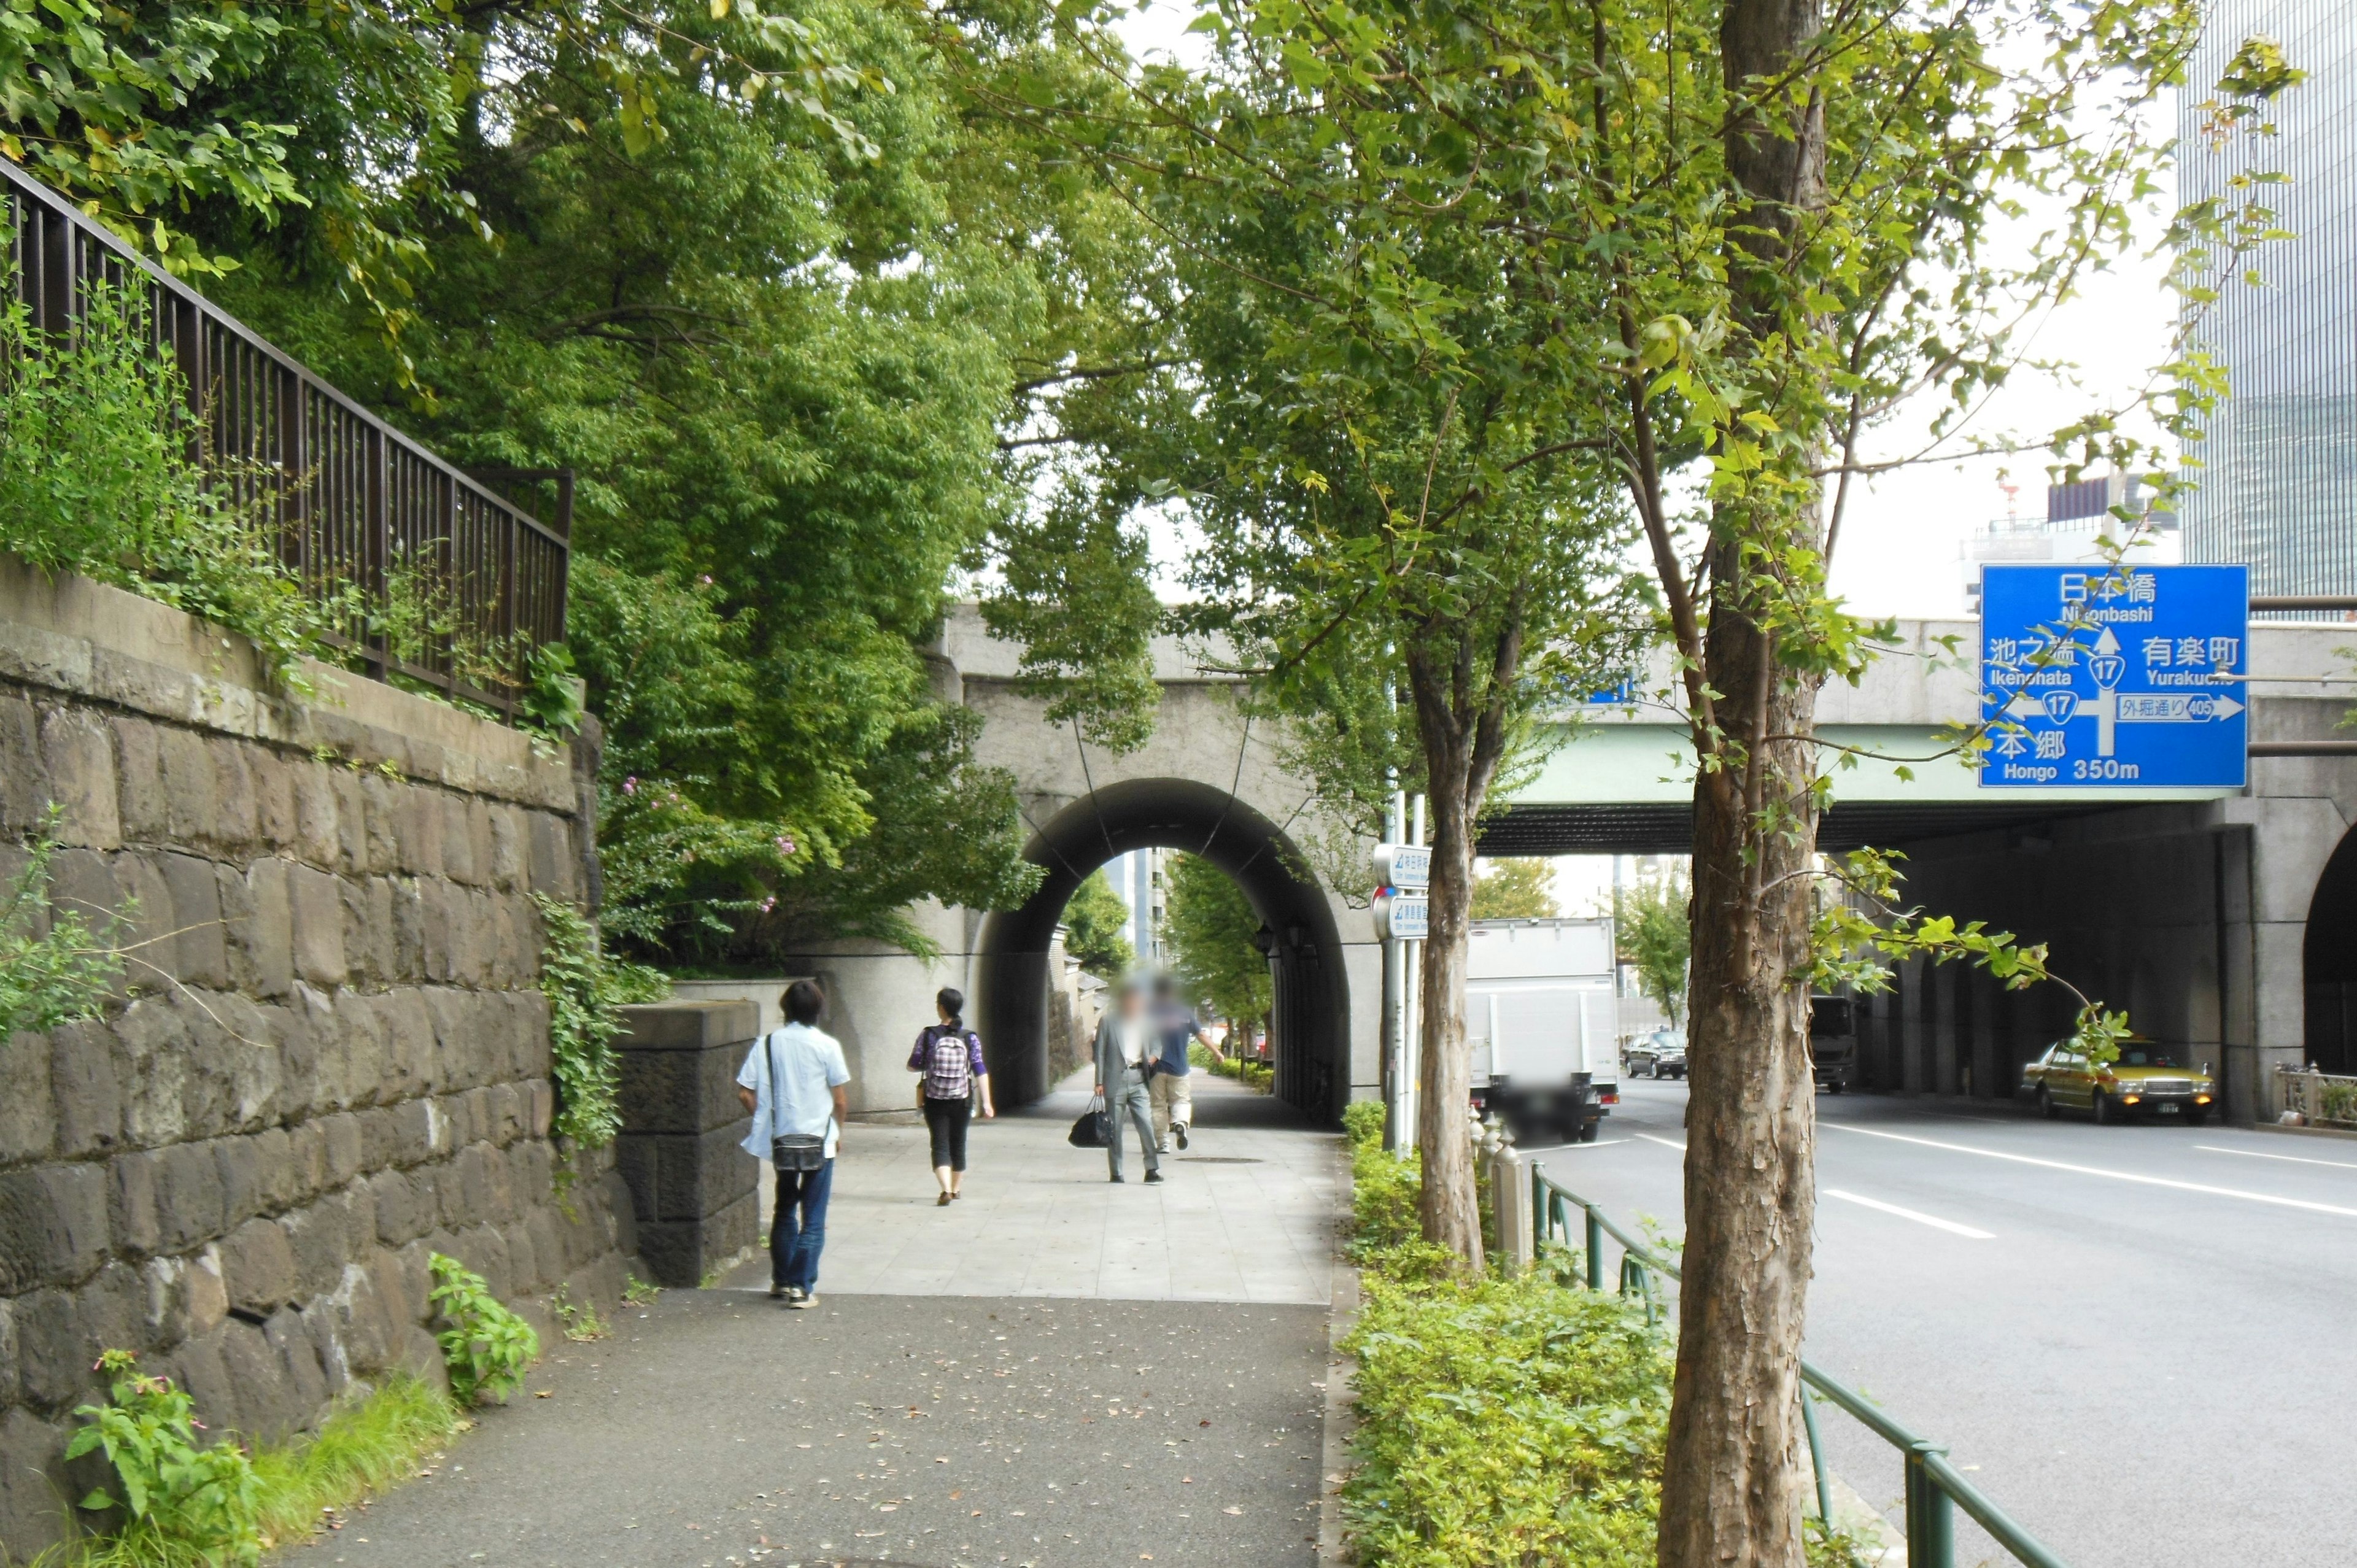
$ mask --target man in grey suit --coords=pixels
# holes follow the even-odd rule
[[[1107,1148],[1110,1181],[1125,1182],[1122,1165],[1123,1123],[1125,1118],[1135,1126],[1146,1165],[1146,1184],[1163,1182],[1153,1129],[1148,1072],[1157,1050],[1146,1008],[1147,988],[1143,979],[1133,979],[1123,985],[1115,1008],[1100,1020],[1093,1045],[1096,1093],[1104,1099],[1109,1117]]]

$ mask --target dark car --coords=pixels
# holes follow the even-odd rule
[[[1816,1085],[1835,1095],[1844,1092],[1849,1084],[1857,1056],[1857,1004],[1853,997],[1820,994],[1810,997],[1810,1043],[1813,1078]]]
[[[1624,1048],[1622,1055],[1624,1070],[1633,1077],[1684,1079],[1686,1075],[1685,1037],[1682,1030],[1664,1028],[1634,1040]]]

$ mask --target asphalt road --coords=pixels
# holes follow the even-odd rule
[[[604,1342],[557,1345],[510,1409],[491,1411],[430,1475],[390,1493],[332,1536],[284,1554],[283,1564],[373,1563],[387,1568],[720,1568],[724,1564],[909,1563],[913,1568],[1133,1568],[1141,1563],[1306,1568],[1315,1561],[1328,1309],[1305,1305],[825,1294],[815,1310],[789,1312],[755,1292],[670,1292]]]
[[[2357,1441],[2357,1142],[2159,1122],[2107,1127],[1951,1101],[1820,1095],[1817,1245],[1806,1350],[1813,1361],[1950,1450],[1986,1493],[2076,1568],[2327,1568],[2357,1563],[2357,1515],[2345,1505]],[[1684,1084],[1629,1080],[1598,1144],[1537,1154],[1552,1176],[1627,1221],[1644,1215],[1680,1229]],[[1820,1407],[1837,1471],[1895,1519],[1900,1483],[1894,1453],[1839,1411]],[[1959,1563],[2013,1561],[1960,1515]]]

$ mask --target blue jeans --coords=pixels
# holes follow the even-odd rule
[[[814,1289],[825,1230],[825,1217],[831,1188],[834,1162],[831,1158],[811,1172],[777,1171],[776,1195],[770,1234],[773,1284],[797,1288],[808,1293]]]

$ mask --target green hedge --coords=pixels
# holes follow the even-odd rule
[[[1582,1288],[1579,1255],[1552,1245],[1523,1277],[1464,1279],[1449,1252],[1422,1240],[1415,1208],[1421,1179],[1416,1156],[1383,1154],[1382,1106],[1359,1101],[1343,1117],[1353,1149],[1354,1232],[1350,1253],[1361,1269],[1362,1305],[1345,1348],[1358,1359],[1356,1465],[1342,1498],[1358,1563],[1373,1568],[1648,1568],[1655,1562],[1660,1487],[1674,1357],[1673,1330],[1648,1324],[1641,1305]],[[1856,1541],[1824,1535],[1812,1520],[1808,1551],[1813,1568],[1861,1568]]]
[[[1564,1288],[1551,1269],[1513,1280],[1457,1278],[1448,1253],[1420,1240],[1414,1205],[1420,1182],[1415,1158],[1382,1153],[1380,1107],[1353,1105],[1345,1120],[1354,1144],[1354,1259],[1362,1266],[1362,1306],[1346,1346],[1359,1362],[1357,1461],[1343,1503],[1360,1562],[1372,1568],[1450,1568],[1576,1563],[1604,1568],[1652,1564],[1671,1361],[1667,1336],[1615,1296]]]

